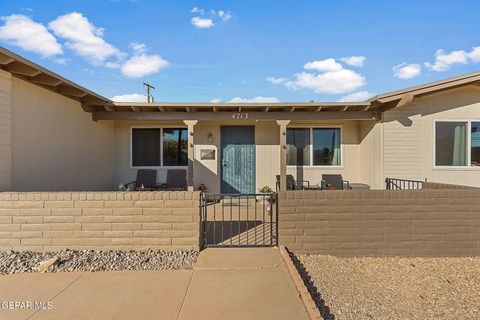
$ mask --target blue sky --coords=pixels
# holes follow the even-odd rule
[[[479,1],[270,1],[174,1],[128,0],[36,1],[2,0],[0,4],[0,44],[11,50],[109,98],[127,94],[145,94],[142,82],[147,81],[155,86],[155,101],[239,101],[252,99],[268,101],[337,101],[343,99],[363,100],[371,95],[480,70]],[[140,95],[128,99],[144,99]]]

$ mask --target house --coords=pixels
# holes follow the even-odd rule
[[[0,47],[0,191],[35,191],[116,190],[119,184],[134,180],[138,168],[155,168],[158,172],[158,182],[164,182],[168,168],[183,168],[188,170],[188,188],[195,189],[203,183],[211,193],[252,193],[264,186],[275,188],[276,176],[280,174],[283,187],[287,173],[301,180],[309,180],[311,184],[318,184],[325,173],[338,173],[351,182],[365,183],[376,189],[385,188],[384,181],[386,177],[475,186],[480,186],[480,73],[473,73],[380,95],[364,102],[226,103],[116,103],[5,49]]]

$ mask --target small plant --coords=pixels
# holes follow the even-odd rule
[[[265,186],[259,189],[260,194],[261,193],[272,193],[272,189],[268,186]]]

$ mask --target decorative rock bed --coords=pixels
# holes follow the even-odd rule
[[[52,252],[12,251],[0,252],[0,274],[26,273],[33,272],[64,272],[85,271],[89,272],[102,271],[143,270],[168,270],[191,269],[195,263],[199,253],[195,251],[165,251],[161,250],[133,251],[125,251],[61,250],[63,251]]]
[[[452,319],[480,319],[480,257],[409,258],[392,257],[386,258],[363,257],[359,258],[342,258],[330,256],[310,255],[296,255],[294,261],[322,315],[325,320],[342,319]]]

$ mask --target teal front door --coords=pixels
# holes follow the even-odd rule
[[[221,126],[221,193],[255,193],[256,176],[255,171],[255,162],[256,158],[255,145],[255,126]]]

